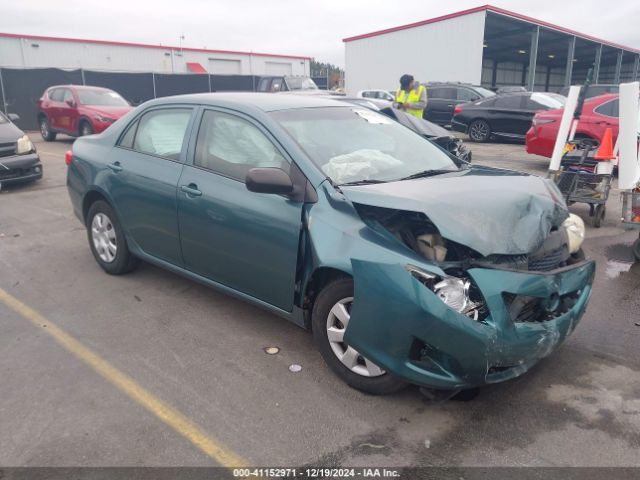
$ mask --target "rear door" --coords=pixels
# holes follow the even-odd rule
[[[457,93],[455,87],[441,86],[436,86],[432,87],[427,87],[427,94],[428,98],[427,105],[425,112],[424,118],[435,123],[442,124],[450,124],[457,99]]]
[[[60,105],[60,114],[58,118],[60,128],[70,133],[74,134],[78,133],[78,107],[76,98],[75,98],[71,89],[65,88],[61,104]]]
[[[113,162],[107,165],[110,171],[108,191],[112,193],[113,200],[126,232],[142,251],[156,258],[178,266],[182,266],[178,226],[177,199],[177,186],[183,167],[186,154],[187,134],[191,125],[194,109],[190,106],[175,105],[158,107],[147,110],[132,123],[120,141],[112,158]]]
[[[488,113],[488,119],[492,132],[506,137],[521,138],[524,136],[530,125],[533,114],[524,110],[524,108],[527,97],[526,95],[505,94],[497,97]]]
[[[188,270],[287,311],[292,311],[301,224],[302,202],[294,201],[285,196],[262,194],[248,191],[245,185],[246,172],[255,167],[277,167],[289,172],[291,163],[286,153],[265,129],[251,118],[233,111],[205,109],[200,121],[191,164],[186,165],[179,183],[178,200],[181,241],[185,265]]]
[[[46,112],[48,119],[50,128],[53,128],[57,130],[60,129],[60,118],[63,113],[62,106],[64,94],[66,89],[62,88],[55,88],[48,93],[49,100],[47,103]]]
[[[607,128],[611,128],[614,135],[617,137],[619,126],[619,98],[615,98],[600,105],[594,109],[594,115],[589,116],[588,119],[592,126],[591,130],[597,139],[602,139]]]

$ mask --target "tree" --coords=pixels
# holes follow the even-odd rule
[[[330,89],[337,86],[341,88],[344,76],[344,69],[330,63],[320,62],[312,59],[311,66],[311,76],[318,78],[327,78],[327,88]]]

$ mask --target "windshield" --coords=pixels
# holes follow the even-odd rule
[[[78,89],[77,92],[80,103],[84,105],[103,106],[113,106],[117,107],[124,106],[128,106],[128,103],[118,93],[108,90],[92,90]]]
[[[494,96],[497,94],[496,93],[488,89],[481,87],[474,87],[474,90],[480,95],[485,98]]]
[[[285,77],[285,81],[289,89],[293,91],[296,90],[317,90],[318,88],[314,81],[308,77]]]
[[[328,107],[324,108],[297,109],[275,112],[271,114],[286,130],[314,162],[334,183],[339,184],[364,181],[392,181],[427,170],[457,170],[457,166],[447,154],[427,140],[391,119],[379,113],[359,107]]]

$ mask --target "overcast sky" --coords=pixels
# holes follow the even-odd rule
[[[183,46],[190,47],[304,55],[344,66],[344,49],[342,38],[430,18],[481,5],[481,1],[458,0],[454,1],[416,0],[403,3],[390,0],[182,0],[178,1],[146,0],[67,0],[63,2],[47,0],[1,0],[0,31],[4,32],[171,45],[178,45],[180,35],[184,34]],[[640,0],[582,0],[578,1],[542,0],[494,0],[494,5],[631,47],[640,48]]]

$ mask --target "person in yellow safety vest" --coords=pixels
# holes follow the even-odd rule
[[[394,107],[406,111],[406,112],[419,118],[423,118],[423,112],[427,105],[427,91],[425,86],[418,83],[412,75],[404,74],[400,79],[400,89],[397,90],[395,98]]]

